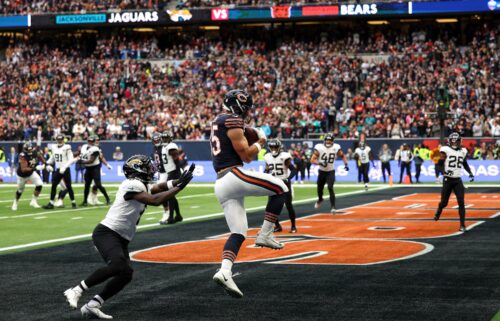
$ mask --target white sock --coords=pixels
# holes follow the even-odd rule
[[[162,218],[162,221],[164,221],[168,220],[169,216],[170,216],[169,211],[164,211]]]
[[[94,298],[89,301],[88,306],[92,308],[99,308],[103,305],[104,301],[99,295],[95,295]]]
[[[32,198],[33,201],[37,201],[38,197],[38,196],[33,195]]]
[[[76,288],[75,286],[75,290],[77,288],[79,292],[82,292],[88,290],[88,287],[83,280],[82,280],[78,286]]]
[[[261,230],[261,232],[265,234],[269,234],[274,230],[275,224],[276,223],[272,223],[266,220],[264,220]]]
[[[54,205],[54,201],[52,200],[50,200],[49,203],[53,205]]]
[[[230,271],[232,270],[233,262],[231,260],[227,259],[224,259],[222,260],[221,269]]]

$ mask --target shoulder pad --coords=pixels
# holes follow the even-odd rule
[[[147,192],[147,188],[144,183],[136,179],[126,179],[126,180],[122,182],[121,187],[125,192]]]

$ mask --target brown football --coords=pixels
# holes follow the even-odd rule
[[[249,146],[253,144],[259,140],[259,138],[256,129],[255,129],[251,127],[246,127],[244,131],[244,135],[248,142]]]

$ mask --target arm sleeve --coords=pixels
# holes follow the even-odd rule
[[[466,170],[469,175],[473,175],[471,171],[470,167],[467,161],[467,159],[464,159],[463,164],[464,169]]]
[[[242,119],[238,117],[231,117],[227,119],[226,118],[225,123],[224,123],[227,129],[239,128],[243,129],[244,128],[244,124],[243,119]]]
[[[290,164],[289,168],[290,172],[289,177],[288,175],[287,179],[291,179],[292,178],[297,174],[297,170],[295,166],[291,163]]]

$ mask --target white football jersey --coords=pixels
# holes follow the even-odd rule
[[[169,173],[175,170],[176,170],[176,165],[173,158],[172,157],[169,153],[170,150],[178,150],[178,146],[174,143],[172,142],[165,146],[162,146],[161,150],[161,154],[160,157],[162,158],[162,162],[164,169],[166,173]]]
[[[319,155],[318,157],[319,167],[320,171],[331,171],[335,170],[334,165],[337,154],[341,149],[340,145],[335,143],[331,146],[327,147],[322,143],[315,145],[314,150],[318,151]]]
[[[452,148],[448,146],[444,146],[440,148],[440,152],[445,153],[446,157],[444,168],[444,175],[448,177],[458,178],[461,177],[462,170],[463,166],[463,163],[466,158],[467,154],[467,149],[463,147],[458,150]]]
[[[117,192],[115,200],[105,217],[101,222],[101,224],[106,226],[117,233],[124,238],[131,241],[135,234],[136,230],[136,226],[139,222],[141,216],[145,210],[146,205],[133,199],[127,201],[124,197],[126,193],[131,192],[139,193],[142,192],[148,192],[149,188],[142,182],[136,179],[127,179],[121,183]]]
[[[369,146],[365,146],[364,150],[358,147],[357,149],[356,147],[354,154],[359,156],[359,161],[363,164],[369,163],[370,159],[369,160],[369,156],[371,149]]]
[[[289,152],[280,152],[276,157],[271,154],[273,153],[266,153],[264,157],[265,162],[269,169],[271,174],[276,177],[282,179],[287,179],[289,175],[289,170],[285,165],[286,161],[292,158]]]
[[[414,156],[411,150],[401,150],[400,155],[400,160],[403,162],[411,162],[413,160]]]
[[[85,161],[89,160],[92,156],[92,155],[97,154],[96,158],[92,163],[84,165],[86,167],[90,167],[98,165],[101,163],[100,158],[101,151],[99,147],[97,146],[89,146],[88,144],[84,144],[81,149],[81,156],[80,154],[81,159]]]
[[[64,166],[69,166],[71,161],[73,160],[73,155],[72,150],[70,145],[66,144],[60,147],[56,145],[58,144],[53,144],[51,149],[52,151],[52,155],[51,157],[54,161],[56,169],[58,169]]]

